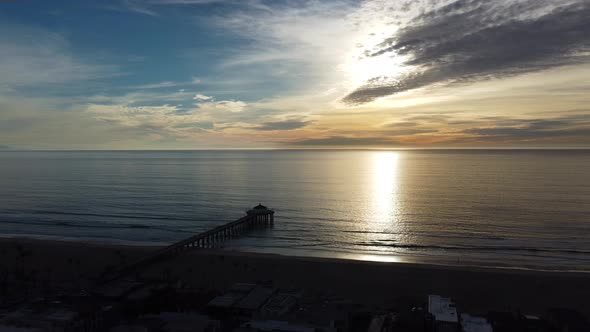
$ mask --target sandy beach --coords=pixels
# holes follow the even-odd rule
[[[539,314],[551,307],[574,307],[586,315],[590,314],[590,305],[587,300],[590,295],[590,274],[570,272],[549,272],[400,263],[386,263],[324,258],[294,257],[270,254],[248,253],[214,249],[196,249],[165,262],[158,263],[142,271],[142,277],[175,281],[179,280],[191,287],[222,291],[235,282],[267,282],[279,287],[297,287],[307,291],[338,295],[362,303],[391,307],[413,303],[419,304],[426,294],[435,293],[455,298],[459,308],[469,312],[482,313],[491,310],[521,310],[528,313]],[[44,291],[60,289],[64,291],[81,290],[91,286],[98,276],[107,271],[147,255],[158,247],[142,247],[27,239],[23,238],[0,238],[1,281],[4,292],[15,294],[22,292],[33,295]]]

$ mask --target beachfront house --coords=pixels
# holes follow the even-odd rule
[[[492,326],[489,323],[486,318],[474,316],[467,314],[461,313],[461,322],[462,332],[493,332]]]
[[[438,295],[428,295],[428,302],[429,324],[434,332],[454,332],[459,331],[459,319],[455,305],[450,298],[445,298]]]

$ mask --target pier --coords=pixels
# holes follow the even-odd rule
[[[238,236],[242,233],[252,229],[270,227],[274,225],[274,211],[260,204],[248,211],[246,216],[234,221],[188,238],[161,249],[161,254],[177,254],[183,251],[195,248],[211,248],[228,239]]]
[[[255,229],[270,227],[274,226],[274,211],[260,204],[247,211],[246,215],[236,220],[190,237],[158,250],[150,255],[132,263],[124,266],[103,278],[100,283],[102,284],[113,281],[137,272],[143,268],[156,262],[171,258],[189,250],[200,248],[213,248],[218,246],[223,242],[229,239],[234,238],[245,232]]]

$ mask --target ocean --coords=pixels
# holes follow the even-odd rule
[[[254,231],[223,244],[224,249],[292,255],[332,257],[393,262],[412,262],[451,265],[490,266],[521,269],[590,271],[590,150],[267,150],[259,151],[0,151],[0,235],[7,237],[21,236],[90,242],[148,245],[168,244],[243,216],[246,210],[260,203],[276,210],[274,228]]]

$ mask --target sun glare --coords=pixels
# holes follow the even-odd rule
[[[358,85],[367,83],[371,80],[392,80],[399,76],[403,70],[401,58],[389,55],[382,55],[374,57],[367,57],[356,60],[350,64],[349,73],[353,82]]]
[[[406,261],[402,258],[398,256],[386,255],[360,255],[356,257],[356,259],[366,261],[378,262],[389,263],[401,263]]]
[[[405,58],[393,52],[387,52],[377,55],[375,53],[383,48],[382,41],[396,34],[397,28],[382,22],[374,25],[361,32],[356,36],[353,49],[347,54],[345,63],[342,64],[341,69],[345,72],[349,82],[356,87],[366,84],[372,80],[392,80],[397,78],[405,71],[404,62]]]

